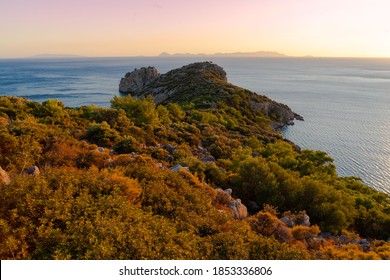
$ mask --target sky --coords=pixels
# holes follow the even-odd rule
[[[41,54],[70,54],[88,56],[155,56],[162,52],[175,53],[198,53],[274,51],[293,56],[350,57],[390,57],[390,1],[386,0],[190,0],[52,0],[0,0],[0,58],[26,57]]]

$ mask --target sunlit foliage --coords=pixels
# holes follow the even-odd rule
[[[251,108],[246,92],[231,86],[225,92],[226,100],[210,95],[206,102],[199,99],[156,105],[153,98],[114,97],[109,108],[90,106],[67,108],[58,100],[48,100],[42,104],[15,97],[0,97],[0,165],[9,175],[11,183],[0,181],[0,258],[5,259],[390,259],[390,209],[389,196],[367,187],[357,178],[342,178],[337,175],[332,159],[325,152],[301,150],[268,127],[277,116],[267,117]],[[249,218],[235,221],[227,205],[233,198],[240,198],[243,204],[248,206]],[[280,220],[284,211],[297,221],[305,214],[310,216],[310,227],[298,223],[291,228]],[[24,170],[32,166],[40,167],[40,176],[26,175]],[[231,196],[215,188],[233,189]],[[174,171],[168,169],[178,165],[185,167]]]

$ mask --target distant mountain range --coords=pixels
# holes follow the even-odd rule
[[[280,53],[272,51],[257,51],[255,52],[244,52],[224,53],[205,54],[203,53],[196,54],[188,53],[180,53],[170,54],[166,52],[162,52],[159,56],[163,57],[170,56],[199,56],[203,56],[224,57],[287,57],[287,55]]]
[[[84,57],[79,55],[63,54],[40,54],[29,57],[30,58],[61,58],[77,58]]]
[[[280,53],[272,51],[258,51],[254,52],[244,52],[222,53],[215,53],[211,54],[201,53],[196,54],[192,53],[177,53],[171,54],[166,52],[162,52],[158,57],[168,57],[172,56],[177,57],[288,57],[287,55]],[[33,59],[40,59],[61,58],[78,58],[85,57],[80,55],[64,54],[40,54],[28,57],[28,58]]]

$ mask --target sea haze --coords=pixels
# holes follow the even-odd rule
[[[40,102],[50,99],[60,99],[67,106],[75,107],[92,104],[109,107],[111,98],[118,93],[119,80],[125,73],[144,66],[154,66],[162,73],[195,61],[211,60],[224,68],[228,75],[229,82],[268,96],[273,99],[286,104],[305,118],[304,122],[296,121],[294,126],[289,126],[283,130],[284,137],[291,140],[303,148],[307,148],[325,151],[334,158],[338,173],[343,176],[359,176],[369,185],[379,190],[390,193],[390,59],[333,59],[303,58],[243,58],[221,57],[133,57],[131,58],[81,58],[0,60],[0,95],[12,95],[21,96]]]

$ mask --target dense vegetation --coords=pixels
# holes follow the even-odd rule
[[[228,102],[222,99],[212,106],[199,105],[191,100],[156,105],[151,97],[137,99],[130,96],[113,98],[110,109],[91,106],[65,108],[59,100],[48,100],[42,104],[17,97],[0,97],[0,166],[9,174],[10,182],[0,181],[0,258],[5,259],[390,259],[390,197],[366,186],[357,178],[342,178],[337,175],[331,158],[322,151],[301,150],[270,128],[272,118],[250,108],[245,100],[244,90],[231,91]],[[248,206],[250,215],[245,219],[234,219],[226,204],[230,199],[216,188],[233,189],[232,197],[239,198]],[[309,215],[311,226],[296,225],[291,227],[280,221],[281,216],[289,216],[297,222],[305,214]],[[22,171],[31,166],[38,166],[41,174],[29,175]],[[178,164],[185,167],[176,172],[168,169]],[[211,154],[215,160],[202,160]]]

